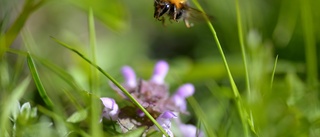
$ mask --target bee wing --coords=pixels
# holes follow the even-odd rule
[[[213,18],[212,16],[208,15],[205,13],[197,9],[190,7],[188,7],[187,10],[189,11],[188,15],[190,19],[201,20],[199,21],[204,20],[207,18],[210,20],[214,19]]]
[[[190,24],[190,20],[192,22],[201,22],[206,20],[207,17],[209,20],[213,20],[213,17],[197,9],[191,7],[187,7],[187,11],[185,17],[184,16],[184,21],[186,25],[188,28],[194,25],[191,22]]]

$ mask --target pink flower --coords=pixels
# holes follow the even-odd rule
[[[180,123],[179,128],[183,136],[184,137],[202,137],[204,136],[203,132],[202,132],[195,127],[194,125],[188,124],[181,124]]]
[[[149,81],[145,81],[143,80],[139,81],[136,79],[136,75],[134,71],[131,67],[127,66],[122,67],[122,74],[125,80],[124,83],[120,84],[130,93],[136,94],[133,92],[135,92],[140,88],[142,94],[146,93],[143,91],[152,92],[148,90],[152,90],[153,93],[151,93],[156,95],[154,96],[158,96],[159,93],[161,97],[162,96],[163,96],[169,91],[164,91],[162,90],[166,90],[166,86],[164,82],[165,77],[169,69],[169,66],[167,62],[163,61],[158,61],[155,66],[153,74],[150,80]],[[110,83],[110,86],[115,90],[124,98],[126,98],[126,97],[119,88],[112,83]]]
[[[173,101],[175,105],[175,106],[179,108],[181,112],[186,112],[187,108],[187,105],[186,98],[192,95],[193,95],[194,91],[195,90],[193,85],[189,83],[187,84],[185,84],[179,87],[179,88],[176,92],[171,98],[171,101]]]
[[[115,121],[118,119],[119,110],[118,106],[115,101],[114,99],[106,97],[102,97],[104,98],[100,98],[100,99],[102,102],[104,106],[104,107],[103,111],[102,116],[110,120]],[[101,118],[100,122],[102,120]]]
[[[177,118],[177,117],[173,112],[169,111],[166,111],[164,112],[156,119],[160,126],[162,126],[162,127],[170,137],[173,137],[173,134],[171,130],[170,131],[171,125],[171,119],[173,118]],[[159,130],[158,128],[155,129]],[[164,134],[163,136],[165,137]]]
[[[134,88],[137,86],[137,82],[136,77],[134,70],[130,67],[129,66],[126,66],[122,67],[122,73],[125,79],[125,85],[127,85],[127,87]]]
[[[124,77],[124,81],[121,85],[131,94],[133,98],[139,102],[152,116],[158,116],[156,120],[169,136],[173,137],[173,134],[170,129],[171,127],[171,120],[178,117],[179,113],[187,114],[187,103],[186,98],[193,95],[195,91],[195,89],[193,85],[189,83],[183,85],[179,87],[175,93],[170,97],[170,93],[167,85],[165,82],[165,78],[169,70],[169,64],[165,61],[162,60],[157,62],[154,68],[153,74],[149,80],[137,79],[136,75],[133,69],[128,66],[124,66],[121,71]],[[100,98],[105,106],[103,113],[103,117],[112,120],[117,120],[123,132],[127,132],[129,128],[130,129],[135,129],[143,126],[152,127],[159,131],[150,120],[146,117],[145,113],[138,108],[134,106],[128,106],[124,107],[119,110],[118,106],[113,99],[109,98]],[[184,128],[189,131],[182,130],[189,134],[183,134],[184,136],[189,137],[188,135],[193,135],[191,137],[195,136],[197,132],[196,127],[179,123],[180,130]],[[111,83],[111,87],[121,95],[124,99],[128,99],[118,87]]]
[[[159,61],[155,66],[154,70],[153,75],[150,81],[151,81],[158,84],[164,84],[164,82],[165,76],[166,76],[169,69],[169,66],[167,62],[165,61]]]

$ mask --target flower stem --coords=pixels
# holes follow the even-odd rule
[[[248,115],[243,105],[242,100],[237,87],[234,81],[233,77],[229,68],[229,66],[222,48],[215,30],[208,17],[204,14],[204,18],[205,18],[209,28],[213,35],[215,41],[224,63],[228,76],[234,95],[234,100],[235,100],[238,111],[239,114],[241,119],[244,131],[244,136],[248,137],[249,135],[249,131],[247,122],[246,117],[248,117]],[[200,5],[197,0],[193,0],[193,1],[197,8],[201,11],[203,11],[202,7]]]

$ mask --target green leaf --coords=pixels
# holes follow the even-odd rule
[[[115,136],[117,137],[121,137],[120,136],[122,137],[124,136],[127,137],[137,137],[142,136],[143,132],[144,134],[145,128],[146,127],[140,127],[140,128],[130,131],[124,134],[119,135],[119,136]]]
[[[49,108],[53,108],[53,104],[49,97],[48,96],[41,81],[33,60],[33,59],[29,53],[28,52],[27,58],[28,66],[30,70],[32,76],[36,85],[40,95],[46,104]]]
[[[278,60],[278,55],[277,55],[275,60],[273,69],[271,77],[271,87],[270,85],[271,89],[272,89],[274,78],[275,73],[276,71]]]
[[[86,119],[88,115],[88,111],[85,109],[78,111],[72,114],[67,120],[67,122],[74,123],[80,122]]]

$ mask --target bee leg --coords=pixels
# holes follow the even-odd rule
[[[164,27],[165,26],[166,26],[165,22],[165,18],[163,17],[160,19],[158,20],[161,21]]]
[[[183,14],[184,10],[178,10],[176,14],[176,22],[179,22],[179,19],[181,19]]]
[[[173,20],[176,21],[177,21],[176,16],[177,18],[177,10],[176,6],[173,6],[174,11],[173,16]]]
[[[193,23],[191,23],[188,21],[189,20],[185,18],[184,21],[187,28],[189,28],[193,26]]]
[[[154,5],[155,10],[154,11],[154,18],[158,19],[159,21],[159,18],[169,11],[170,7],[171,6],[167,3],[160,3],[159,1],[155,0]]]

